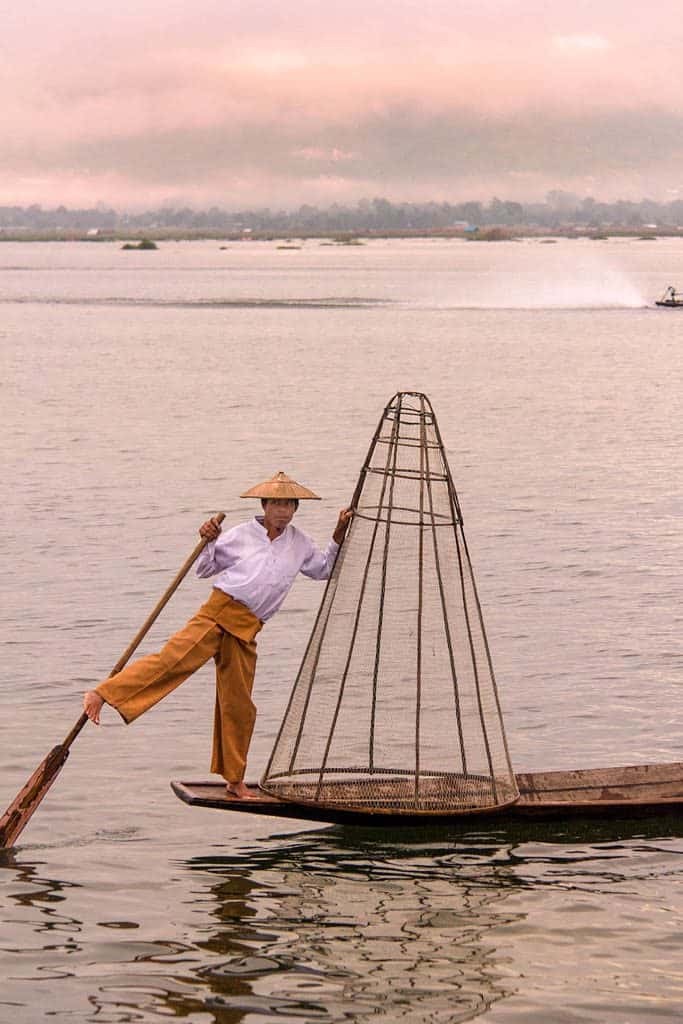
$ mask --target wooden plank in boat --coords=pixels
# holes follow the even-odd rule
[[[683,762],[674,763],[529,773],[517,773],[516,777],[523,803],[554,801],[569,802],[639,800],[645,800],[683,797]]]
[[[516,777],[521,797],[514,809],[521,816],[550,816],[599,813],[617,813],[622,810],[630,813],[649,812],[656,813],[683,807],[683,762],[544,772],[518,773]]]

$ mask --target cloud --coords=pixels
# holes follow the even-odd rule
[[[419,4],[414,0],[350,0],[337,7],[301,0],[295,6],[283,0],[194,0],[119,0],[115,12],[94,11],[84,0],[62,0],[58,12],[44,0],[12,9],[3,25],[6,55],[0,70],[1,201],[58,201],[62,194],[129,204],[149,203],[149,196],[181,196],[187,202],[241,204],[251,197],[280,204],[385,194],[395,198],[488,198],[492,190],[516,198],[532,198],[555,186],[582,191],[588,181],[599,196],[611,199],[616,188],[664,193],[680,186],[683,71],[677,5],[658,0],[646,10],[627,10],[616,0],[577,0],[569,6],[556,0],[465,0]]]
[[[603,36],[596,34],[582,34],[580,35],[554,36],[552,40],[553,45],[562,53],[579,55],[597,53],[603,52],[609,49],[611,45],[608,39]]]
[[[597,112],[588,117],[560,117],[541,109],[483,117],[474,112],[460,109],[434,112],[402,104],[358,115],[355,120],[322,118],[279,118],[263,111],[260,119],[212,118],[170,128],[123,131],[121,125],[115,134],[56,139],[42,152],[6,154],[5,163],[18,174],[79,180],[82,188],[107,196],[115,185],[116,196],[135,189],[139,201],[149,202],[149,196],[182,197],[184,201],[211,201],[230,206],[260,203],[271,205],[306,202],[314,192],[317,201],[359,198],[364,195],[385,194],[392,198],[488,198],[493,190],[510,198],[533,198],[556,186],[582,191],[598,165],[621,189],[642,190],[644,180],[675,174],[682,161],[683,114],[650,113],[645,135],[640,112]]]

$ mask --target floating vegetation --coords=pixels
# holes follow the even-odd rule
[[[488,242],[503,241],[511,241],[516,240],[512,233],[506,229],[501,227],[491,227],[477,230],[467,235],[469,241],[484,241]]]
[[[146,238],[143,238],[138,244],[130,243],[125,243],[122,247],[123,250],[157,250],[158,246],[154,241]]]
[[[354,234],[350,233],[340,233],[334,235],[331,242],[321,243],[324,244],[330,244],[340,246],[362,246],[366,244],[364,241]]]

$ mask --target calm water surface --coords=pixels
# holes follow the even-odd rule
[[[0,716],[0,810],[9,803],[32,770],[79,716],[81,690],[107,674],[195,543],[196,529],[207,513],[223,508],[232,524],[252,511],[239,491],[282,468],[324,495],[325,501],[299,511],[300,524],[323,544],[351,491],[383,405],[399,389],[425,390],[434,404],[458,489],[497,671],[513,763],[517,771],[681,760],[683,709],[681,650],[681,396],[683,392],[683,313],[651,308],[667,284],[683,285],[681,241],[502,243],[403,241],[279,250],[276,243],[166,243],[155,253],[123,252],[115,244],[3,244],[0,248],[0,324],[3,461]],[[386,1020],[420,1022],[674,1022],[683,1016],[683,829],[681,819],[518,830],[408,832],[330,827],[191,809],[174,800],[168,780],[207,777],[213,697],[208,668],[129,730],[105,713],[103,727],[83,730],[54,788],[0,869],[0,1021],[151,1022],[173,1017],[198,1022]],[[262,635],[255,696],[260,711],[248,775],[258,778],[272,745],[322,591],[303,578]],[[142,648],[152,650],[203,601],[207,582],[188,578]]]

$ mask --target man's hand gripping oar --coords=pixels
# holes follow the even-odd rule
[[[69,748],[87,722],[88,716],[84,711],[62,743],[53,748],[33,773],[0,820],[0,850],[12,847],[59,774],[69,754]],[[122,670],[209,541],[209,537],[203,537],[187,559],[141,628],[110,673],[110,678]],[[213,518],[220,523],[225,517],[223,512]]]

